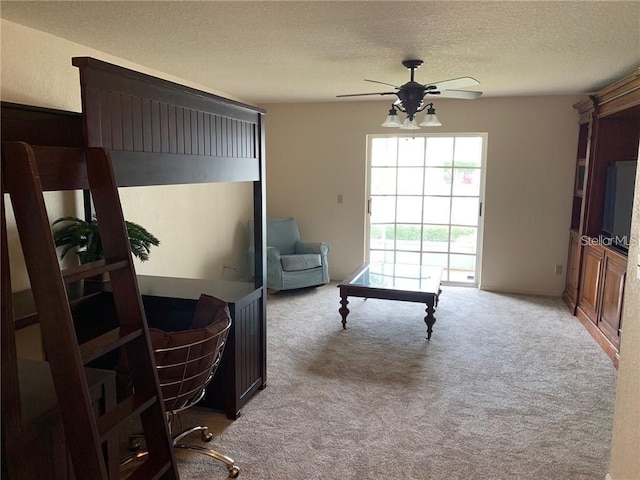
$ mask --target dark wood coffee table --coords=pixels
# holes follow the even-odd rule
[[[341,302],[340,314],[342,318],[342,326],[346,329],[346,318],[350,311],[347,307],[348,303],[347,296],[417,302],[426,304],[426,315],[424,319],[427,326],[427,339],[431,338],[433,326],[436,321],[434,314],[441,292],[440,285],[442,272],[441,268],[416,265],[388,264],[370,264],[366,262],[361,265],[339,284]]]

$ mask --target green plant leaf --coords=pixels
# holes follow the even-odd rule
[[[59,258],[64,258],[68,252],[75,250],[82,264],[104,258],[104,253],[96,218],[89,222],[73,216],[65,216],[54,221],[51,226],[62,225],[53,231],[54,240],[56,247],[63,247]],[[143,227],[133,222],[125,221],[131,253],[142,261],[148,261],[151,246],[159,246],[160,241]]]

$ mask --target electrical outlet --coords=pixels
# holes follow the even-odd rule
[[[563,265],[561,264],[556,264],[555,267],[555,274],[562,274],[563,272]]]

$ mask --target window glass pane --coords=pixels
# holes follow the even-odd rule
[[[455,153],[454,158],[455,166],[459,167],[470,166],[480,168],[481,166],[482,152],[482,137],[457,137],[455,141]]]
[[[450,216],[449,217],[450,198],[446,197],[424,197],[424,204],[423,221],[424,223],[439,224],[448,224]]]
[[[393,168],[371,168],[371,195],[392,194],[396,193],[396,173],[397,169]]]
[[[432,267],[439,267],[443,268],[441,281],[449,281],[448,274],[447,265],[448,259],[448,255],[439,253],[423,253],[422,261],[422,265]]]
[[[453,162],[453,153],[454,137],[427,137],[426,154],[426,166],[451,166]]]
[[[395,226],[392,224],[372,224],[370,230],[370,248],[375,249],[394,249],[395,230]]]
[[[425,168],[425,195],[450,195],[451,193],[452,172],[451,168]]]
[[[451,227],[451,238],[450,251],[457,253],[476,254],[477,236],[477,227]]]
[[[397,137],[395,138],[376,138],[372,139],[371,164],[373,166],[395,166],[397,161]]]
[[[471,255],[458,255],[452,254],[450,257],[450,261],[449,280],[452,281],[466,282],[473,283],[475,280],[475,263],[476,257]]]
[[[409,266],[439,267],[443,269],[443,281],[476,284],[475,271],[477,256],[478,229],[484,136],[435,136],[415,134],[406,136],[373,138],[371,142],[370,175],[371,214],[370,218],[369,259],[372,264],[398,264]]]
[[[406,197],[397,197],[397,222],[418,223],[422,223],[422,197],[418,196],[408,196]]]
[[[422,237],[423,241],[422,250],[426,252],[447,252],[449,244],[449,227],[441,225],[423,225],[423,235]]]
[[[462,168],[454,168],[453,173],[453,195],[462,196],[479,196],[480,190],[480,169]]]
[[[394,255],[395,251],[391,250],[382,251],[378,250],[371,250],[370,255],[370,263],[374,264],[375,263],[388,263],[392,264],[395,263]]]
[[[418,253],[406,252],[396,251],[396,263],[401,264],[403,263],[408,264],[418,264],[420,261],[420,254]]]
[[[424,166],[424,157],[425,153],[424,149],[425,141],[425,137],[418,137],[412,138],[407,137],[403,138],[400,138],[398,144],[398,166]]]
[[[478,222],[479,204],[478,198],[452,197],[451,218],[451,223],[455,225],[466,225],[477,226]]]
[[[401,250],[406,250],[419,251],[421,244],[420,240],[421,234],[421,225],[408,225],[398,224],[396,231],[396,249]]]
[[[397,193],[400,195],[408,195],[413,194],[422,195],[423,191],[423,168],[398,168],[398,182]]]
[[[395,197],[390,197],[372,196],[371,201],[372,204],[371,209],[371,216],[370,218],[372,223],[393,223],[395,220]]]

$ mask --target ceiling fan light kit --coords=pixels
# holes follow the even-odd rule
[[[400,86],[397,86],[383,82],[372,80],[364,80],[394,87],[397,91],[389,92],[337,95],[343,97],[377,95],[395,95],[399,98],[391,107],[385,120],[381,126],[386,127],[397,127],[404,129],[416,130],[422,127],[435,127],[443,125],[437,117],[433,103],[425,103],[424,98],[428,95],[437,95],[441,97],[465,99],[474,99],[480,96],[483,92],[456,90],[454,89],[479,85],[478,81],[470,77],[462,77],[429,84],[420,84],[414,80],[415,69],[419,68],[422,64],[423,60],[406,60],[402,62],[405,67],[411,71],[410,81]],[[427,113],[423,121],[417,124],[415,115],[426,109]],[[398,117],[398,111],[405,113],[407,118],[402,123]]]
[[[402,122],[400,122],[395,105],[392,105],[389,111],[385,121],[380,125],[383,127],[402,127]]]
[[[418,125],[425,127],[437,127],[442,125],[437,116],[432,102],[427,105],[427,113],[423,121]]]

